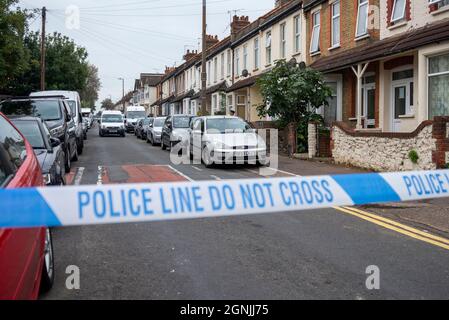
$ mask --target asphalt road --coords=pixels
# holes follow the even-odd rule
[[[54,289],[42,299],[410,299],[449,299],[449,251],[418,240],[333,209],[302,212],[164,222],[64,228],[54,230],[54,241],[56,280]],[[169,153],[138,140],[134,136],[101,138],[94,128],[90,133],[83,157],[73,166],[85,169],[73,181],[82,184],[96,184],[99,178],[99,166],[109,171],[109,175],[120,181],[126,173],[121,169],[125,164],[170,165]],[[174,168],[192,180],[235,179],[258,176],[258,168],[246,166],[206,169],[201,165],[181,165]],[[74,264],[80,268],[81,289],[69,291],[66,286],[66,267]],[[376,265],[380,271],[380,290],[368,290],[365,284],[367,266]],[[275,176],[320,173],[319,165],[297,163],[302,172],[278,172]],[[293,168],[292,160],[281,159],[280,168]]]

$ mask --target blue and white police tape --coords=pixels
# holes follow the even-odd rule
[[[279,178],[169,183],[131,184],[55,187],[24,189],[0,189],[0,227],[13,228],[43,226],[66,226],[170,220],[264,213],[276,214],[282,212],[324,208],[347,205],[355,205],[428,199],[449,196],[449,170],[391,173],[382,173]]]

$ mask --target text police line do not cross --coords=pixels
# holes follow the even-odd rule
[[[170,220],[241,215],[246,214],[268,213],[275,214],[282,212],[376,203],[429,199],[449,196],[449,169],[432,171],[358,174],[306,177],[212,181],[147,184],[127,184],[92,186],[51,187],[47,188],[0,190],[0,202],[2,206],[0,217],[0,227],[66,226]]]

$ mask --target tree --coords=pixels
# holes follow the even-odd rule
[[[65,90],[82,92],[88,83],[89,67],[87,60],[87,52],[85,48],[76,45],[73,40],[56,32],[47,36],[46,45],[46,90]],[[29,32],[24,39],[24,45],[29,54],[29,60],[28,67],[15,79],[14,84],[10,90],[12,94],[21,95],[27,95],[31,92],[39,90],[40,86],[40,47],[41,39],[39,33],[35,32]]]
[[[98,93],[101,87],[101,83],[98,74],[98,69],[96,66],[89,64],[88,67],[88,76],[86,80],[86,84],[84,89],[80,92],[82,105],[85,108],[91,108],[91,109],[95,108],[95,104],[98,99]]]
[[[325,84],[321,73],[312,69],[296,63],[288,63],[281,59],[271,71],[261,76],[257,81],[263,98],[263,105],[258,106],[258,112],[260,116],[270,116],[279,120],[281,128],[287,126],[289,130],[289,153],[292,154],[296,152],[297,132],[298,125],[304,127],[311,118],[316,117],[316,109],[322,106],[327,106],[332,93],[331,89]]]
[[[110,98],[108,98],[104,99],[101,103],[101,108],[107,110],[113,110],[114,108],[114,104]]]
[[[13,10],[10,8],[17,3],[17,0],[0,0],[0,93],[11,93],[11,87],[13,87],[16,82],[16,78],[28,69],[28,65],[29,55],[24,44],[24,39],[27,29],[27,21],[28,13],[18,8]]]

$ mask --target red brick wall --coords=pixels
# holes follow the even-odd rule
[[[311,57],[309,53],[310,49],[310,43],[313,25],[312,24],[312,13],[314,9],[305,13],[306,19],[306,30],[308,31],[306,44],[307,62],[310,64],[321,57],[331,55],[342,51],[369,43],[375,40],[379,40],[380,34],[378,27],[375,29],[369,30],[370,37],[362,40],[355,41],[355,37],[357,20],[357,16],[358,0],[340,0],[340,48],[331,50],[328,50],[331,45],[331,7],[328,2],[321,3],[321,21],[320,44],[320,50],[321,54]],[[369,2],[371,6],[379,6],[379,0],[370,0]],[[368,19],[373,19],[375,15],[370,15]],[[379,26],[379,21],[374,24]]]

